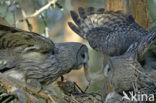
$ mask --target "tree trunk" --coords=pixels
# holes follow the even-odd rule
[[[148,4],[147,0],[106,0],[105,4],[106,10],[111,11],[109,10],[113,11],[117,11],[120,10],[124,12],[125,13],[129,13],[135,18],[136,22],[144,28],[147,29],[149,26],[149,14],[147,10],[148,6]]]

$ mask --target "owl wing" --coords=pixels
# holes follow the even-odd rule
[[[124,56],[133,57],[133,59],[138,61],[142,66],[143,67],[145,68],[143,69],[155,69],[156,71],[156,33],[152,33],[148,35],[142,38],[143,39],[139,42],[141,43],[136,42],[130,45],[126,52],[125,51],[124,55],[122,55],[119,57]]]
[[[107,54],[111,56],[120,55],[124,53],[133,42],[139,41],[141,37],[148,34],[143,28],[136,23],[131,15],[122,13],[121,11],[114,12],[112,11],[106,11],[103,9],[99,8],[96,12],[94,7],[88,7],[87,14],[84,9],[80,7],[78,10],[79,11],[80,19],[78,15],[75,11],[71,11],[71,16],[75,24],[74,24],[71,22],[68,23],[70,28],[76,33],[82,37],[83,38],[87,40],[92,48],[105,54]]]
[[[32,51],[47,52],[45,51],[51,50],[53,49],[55,45],[54,44],[51,40],[40,35],[36,33],[24,31],[13,27],[3,26],[5,25],[0,25],[0,50],[9,49],[17,49],[19,53],[20,52],[26,52],[31,50]]]
[[[50,50],[53,50],[55,46],[53,42],[51,40],[40,35],[32,32],[29,32],[18,29],[15,28],[2,25],[0,25],[0,69],[1,73],[4,69],[6,70],[15,66],[18,59],[16,58],[21,57],[18,55],[21,55],[25,53],[27,53],[31,51],[42,53],[47,52]]]

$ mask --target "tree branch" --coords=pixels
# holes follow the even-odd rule
[[[31,102],[36,103],[40,103],[39,98],[43,98],[41,99],[51,101],[54,103],[56,102],[54,101],[58,102],[63,101],[63,98],[57,96],[51,93],[49,94],[44,91],[42,91],[38,92],[38,90],[18,81],[11,78],[6,77],[6,76],[1,73],[0,74],[0,87],[4,88],[5,89],[7,94],[10,95],[14,95],[12,96],[19,98],[17,99],[23,103],[33,103]],[[2,92],[1,90],[0,92]]]
[[[22,19],[17,21],[16,23],[26,20],[30,18],[35,17],[42,13],[42,12],[46,10],[52,5],[54,5],[55,7],[55,5],[57,1],[58,0],[51,0],[50,2],[35,12],[33,14],[26,16]]]

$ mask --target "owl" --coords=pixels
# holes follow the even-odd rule
[[[88,48],[84,45],[80,43],[73,42],[63,43],[53,43],[51,40],[40,35],[32,32],[29,32],[18,29],[12,27],[8,27],[3,25],[0,25],[0,72],[4,74],[5,75],[18,80],[26,81],[37,81],[38,85],[45,86],[50,84],[60,77],[74,69],[79,69],[85,64],[88,62]]]
[[[153,34],[148,35],[142,39],[140,43],[135,42],[137,43],[132,44],[124,54],[119,56],[110,57],[107,64],[104,69],[104,73],[105,77],[109,80],[109,82],[112,86],[118,93],[122,93],[124,91],[132,91],[139,92],[147,94],[152,94],[156,93],[156,70],[156,33],[151,33]],[[137,91],[134,90],[139,90]]]
[[[80,36],[88,41],[91,47],[97,51],[98,51],[109,56],[115,56],[122,55],[129,47],[132,43],[136,42],[140,42],[142,38],[148,35],[150,33],[143,28],[137,24],[132,16],[128,14],[125,14],[120,11],[112,12],[114,11],[106,11],[102,8],[101,8],[97,10],[96,11],[94,7],[90,7],[85,11],[82,7],[78,8],[79,16],[78,15],[75,11],[71,11],[70,13],[73,20],[75,24],[71,23],[73,22],[68,22],[69,27],[76,33]]]

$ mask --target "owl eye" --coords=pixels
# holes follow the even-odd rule
[[[111,70],[110,65],[109,68],[108,67],[107,72],[110,72]]]
[[[85,58],[85,54],[81,54],[81,56],[84,60]]]
[[[109,64],[107,64],[104,68],[104,74],[107,78],[110,73],[111,72],[111,68]]]

